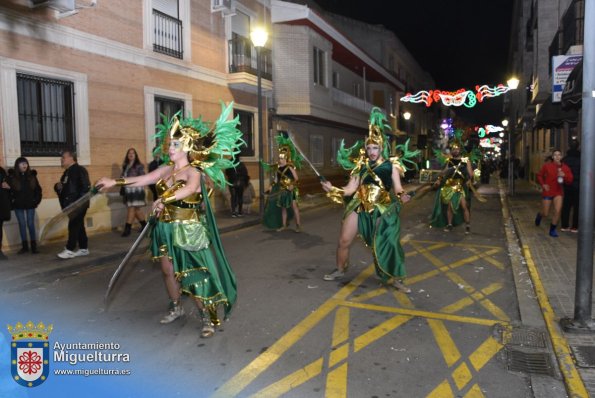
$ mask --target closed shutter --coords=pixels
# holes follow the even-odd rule
[[[232,31],[238,35],[242,36],[246,38],[250,38],[250,18],[248,15],[236,10],[236,14],[232,18]]]

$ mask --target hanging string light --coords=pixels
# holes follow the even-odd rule
[[[501,84],[491,87],[484,85],[475,87],[475,92],[462,88],[456,91],[433,90],[427,91],[423,90],[414,94],[408,93],[399,101],[414,103],[424,103],[427,107],[431,106],[434,102],[441,102],[446,106],[464,106],[468,108],[474,107],[478,102],[482,102],[486,98],[496,97],[509,91],[511,87]]]

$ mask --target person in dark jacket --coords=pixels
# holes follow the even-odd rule
[[[158,151],[158,147],[154,147],[156,148],[153,148],[153,160],[149,163],[148,167],[148,171],[149,173],[155,170],[162,164],[163,164],[163,160],[161,158],[160,152]],[[158,195],[155,184],[151,184],[150,183],[149,188],[152,194],[152,199],[153,201],[157,200],[159,196]]]
[[[84,167],[80,166],[77,162],[76,154],[70,150],[66,150],[62,152],[61,161],[61,165],[65,170],[59,182],[55,184],[54,189],[58,195],[60,204],[62,209],[75,202],[90,190],[90,184],[88,172]],[[67,259],[89,254],[88,243],[84,222],[85,216],[89,206],[88,203],[86,205],[69,215],[68,230],[68,240],[65,248],[62,252],[58,253],[58,258]],[[74,251],[78,242],[79,250]]]
[[[249,181],[249,175],[246,166],[239,160],[239,156],[237,156],[238,163],[236,167],[227,169],[226,172],[227,181],[231,184],[229,188],[231,199],[231,213],[232,217],[243,217],[243,196],[244,190],[247,186]]]
[[[10,187],[7,181],[7,175],[5,170],[0,166],[0,260],[6,260],[6,256],[2,253],[3,223],[5,221],[9,221],[11,217],[11,208]]]
[[[31,253],[35,254],[38,253],[36,241],[35,218],[35,210],[41,201],[42,197],[42,189],[37,178],[37,172],[31,169],[28,160],[24,157],[20,157],[15,160],[14,169],[9,169],[9,184],[11,188],[11,192],[13,208],[18,221],[20,234],[22,243],[22,247],[17,254],[23,254],[29,251],[29,241],[30,240]],[[27,239],[27,229],[29,233],[29,239]]]
[[[579,199],[580,177],[580,172],[581,154],[578,149],[579,145],[578,141],[573,141],[569,150],[568,149],[566,157],[563,159],[563,163],[569,167],[573,175],[573,180],[572,184],[564,186],[564,195],[561,219],[561,231],[566,232],[578,232],[579,220]],[[570,224],[570,213],[572,209],[572,221]]]

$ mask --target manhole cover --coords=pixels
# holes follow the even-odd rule
[[[528,373],[554,376],[554,371],[549,354],[545,352],[526,352],[508,348],[506,351],[507,365],[508,370]]]
[[[546,348],[546,336],[544,331],[539,330],[535,329],[521,328],[514,328],[509,331],[505,329],[502,330],[502,341],[506,344],[520,346],[532,347],[539,348]]]
[[[590,368],[595,368],[595,347],[591,346],[571,346],[574,356],[576,360],[577,366],[581,367]]]

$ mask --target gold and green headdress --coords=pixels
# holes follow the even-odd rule
[[[196,118],[181,116],[181,110],[168,120],[166,116],[162,115],[162,124],[156,125],[157,131],[155,137],[162,144],[154,150],[160,153],[165,162],[169,161],[168,149],[170,140],[175,139],[181,141],[183,151],[187,153],[191,164],[209,176],[216,186],[223,189],[227,183],[225,177],[224,170],[236,166],[235,157],[240,151],[240,147],[245,144],[242,138],[242,132],[235,127],[239,124],[239,117],[228,119],[233,109],[233,102],[226,106],[221,102],[221,113],[217,120],[211,124],[202,121],[202,117]]]
[[[386,160],[389,156],[390,151],[388,138],[384,132],[390,132],[391,128],[389,124],[387,124],[387,119],[384,113],[377,107],[373,107],[370,114],[369,123],[369,131],[365,141],[365,145],[372,143],[380,146],[382,151],[382,155]]]
[[[297,169],[301,169],[302,165],[302,157],[295,147],[291,139],[282,135],[278,135],[276,138],[277,144],[278,144],[279,158],[285,158],[288,164],[293,166]]]
[[[457,129],[456,131],[455,129],[453,136],[450,140],[449,142],[449,146],[451,149],[456,148],[460,149],[458,150],[464,151],[464,144],[462,140],[463,130],[459,129]]]

